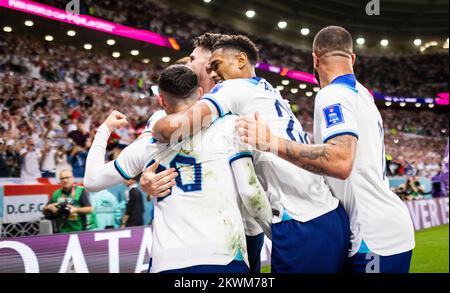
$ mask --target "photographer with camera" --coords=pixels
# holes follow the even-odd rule
[[[61,186],[62,188],[57,190],[53,193],[52,198],[43,209],[43,214],[53,219],[56,226],[55,232],[60,233],[66,233],[86,230],[87,224],[87,215],[94,212],[90,203],[88,194],[84,187],[75,185],[73,173],[69,170],[62,170],[59,175]]]

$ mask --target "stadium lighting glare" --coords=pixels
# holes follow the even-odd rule
[[[67,35],[71,37],[74,37],[76,34],[77,33],[73,30],[69,30],[68,32],[67,30]]]
[[[303,90],[307,88],[307,85],[305,84],[301,84],[300,83],[299,88]]]
[[[5,26],[3,29],[3,31],[8,33],[11,32],[12,32],[12,28],[8,26]]]
[[[86,44],[83,46],[85,50],[91,50],[92,49],[92,45],[90,44]]]
[[[202,0],[206,3],[209,3],[213,0]]]
[[[168,63],[172,60],[171,59],[170,57],[162,57],[161,61],[162,59],[162,62],[167,63]]]
[[[447,133],[447,129],[443,128],[442,127],[441,131],[443,134]]]
[[[34,22],[30,20],[28,20],[24,22],[25,26],[30,27],[32,27],[34,24]]]
[[[414,45],[418,47],[421,46],[422,42],[422,40],[421,39],[418,39],[414,40]]]
[[[429,104],[428,107],[430,108],[434,108],[435,106],[435,104]]]
[[[150,59],[146,58],[141,61],[145,64],[146,64],[150,63]]]
[[[54,37],[50,35],[46,35],[44,39],[49,42],[53,41],[54,39]]]
[[[445,49],[449,49],[449,39],[448,37],[446,41],[443,45],[444,50]]]
[[[291,91],[292,94],[297,94],[299,90],[296,88],[292,88]]]
[[[306,96],[308,97],[312,97],[313,96],[313,92],[306,92]]]
[[[108,44],[106,45],[112,46],[116,44],[116,41],[113,39],[108,39],[106,43]]]
[[[415,106],[416,108],[420,108],[422,105],[420,103],[416,103]]]
[[[113,52],[112,55],[112,57],[117,58],[118,58],[122,55],[118,52]]]
[[[281,29],[285,29],[287,27],[288,23],[285,21],[281,21],[278,23],[278,27]]]
[[[278,87],[277,85],[277,90],[280,91],[280,92],[284,90],[284,86],[280,85]]]
[[[138,56],[140,52],[137,50],[133,50],[129,53],[133,56]]]
[[[383,39],[384,40],[381,40],[380,44],[382,45],[380,46],[387,47],[389,45],[389,41],[387,39]]]
[[[308,28],[302,28],[301,31],[300,31],[303,36],[306,36],[310,34],[310,29]]]
[[[255,17],[256,13],[254,10],[249,10],[246,12],[246,16],[249,18],[251,18]]]
[[[363,45],[365,44],[365,39],[361,37],[359,39],[358,37],[356,41],[357,43],[357,44],[362,46]]]
[[[406,105],[406,103],[405,102],[401,102],[400,105],[400,107],[405,107]]]
[[[313,91],[317,93],[318,92],[320,91],[320,87],[315,87],[314,86]]]
[[[385,105],[388,107],[390,107],[392,104],[392,102],[388,102],[390,101],[386,102],[385,101]]]
[[[282,85],[286,86],[290,84],[290,81],[288,80],[282,80],[281,84],[282,82]]]

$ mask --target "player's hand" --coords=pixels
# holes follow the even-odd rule
[[[105,121],[104,123],[112,132],[115,130],[125,126],[128,124],[127,117],[127,116],[117,111],[113,111],[108,117]]]
[[[260,117],[259,113],[255,113],[253,117],[245,117],[239,118],[236,122],[236,129],[238,133],[240,140],[244,143],[248,144],[257,149],[263,151],[274,151],[277,146],[277,137],[273,135],[270,129],[265,121]]]
[[[174,168],[172,168],[156,174],[156,171],[159,166],[159,161],[157,161],[146,170],[141,177],[140,183],[142,190],[151,196],[159,198],[168,196],[171,192],[171,188],[175,186],[176,184],[175,178],[179,175]]]

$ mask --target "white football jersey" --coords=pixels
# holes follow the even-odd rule
[[[350,257],[358,252],[363,240],[372,252],[382,256],[388,256],[405,252],[414,249],[414,231],[412,221],[408,211],[397,195],[392,192],[389,187],[389,181],[386,175],[384,136],[384,131],[382,118],[369,91],[356,81],[354,75],[345,75],[340,77],[319,92],[316,98],[315,110],[314,133],[316,143],[325,143],[336,136],[350,135],[358,138],[357,152],[352,173],[348,179],[344,180],[328,177],[326,179],[334,194],[341,202],[349,215],[352,234],[351,240],[352,244]]]
[[[148,121],[146,127],[143,132],[144,133],[151,133],[156,122],[163,118],[167,116],[165,110],[160,110],[155,112],[154,112]]]
[[[131,178],[141,173],[144,168],[150,166],[156,159],[161,161],[158,172],[170,168],[176,168],[180,175],[176,180],[177,184],[172,190],[171,196],[156,200],[153,226],[154,236],[152,251],[152,272],[158,272],[201,265],[227,265],[234,260],[244,260],[248,263],[244,226],[238,203],[238,193],[229,160],[240,154],[235,142],[235,116],[229,115],[217,121],[211,127],[198,133],[190,139],[168,149],[166,144],[161,144],[150,138],[144,138],[134,143],[124,150],[115,162],[116,169],[126,178]]]
[[[279,222],[283,219],[294,219],[301,222],[306,222],[323,215],[337,208],[339,202],[332,194],[323,177],[306,171],[271,153],[256,152],[254,163],[258,178],[268,195],[274,212],[274,223]],[[281,137],[302,143],[309,143],[309,140],[300,123],[292,112],[289,102],[281,97],[279,91],[274,89],[266,80],[259,78],[243,79],[228,80],[219,84],[208,94],[204,96],[202,100],[207,100],[216,107],[221,117],[229,113],[245,116],[251,116],[258,112],[275,134]]]

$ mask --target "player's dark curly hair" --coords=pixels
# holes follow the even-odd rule
[[[251,64],[254,65],[259,61],[259,51],[255,44],[247,37],[243,35],[230,35],[228,36],[224,36],[214,44],[212,51],[215,51],[219,49],[231,49],[246,53]]]
[[[207,49],[211,51],[212,51],[214,44],[225,35],[214,33],[206,33],[198,37],[194,40],[194,46],[195,48],[200,47]]]
[[[172,65],[164,70],[160,75],[158,84],[160,89],[165,92],[171,95],[172,98],[181,99],[185,99],[191,97],[194,92],[199,87],[197,75],[188,67],[184,65]]]

